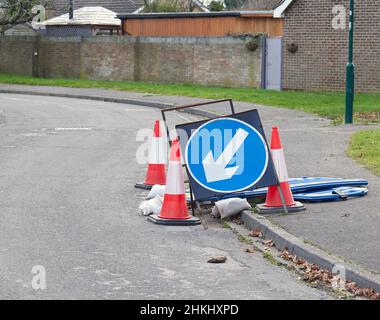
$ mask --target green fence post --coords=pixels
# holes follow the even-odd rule
[[[346,101],[345,120],[345,124],[349,124],[353,123],[353,113],[354,101],[355,71],[355,67],[353,63],[353,55],[354,33],[354,9],[355,7],[354,0],[350,0],[350,10],[349,33],[349,54],[347,67],[346,74]]]

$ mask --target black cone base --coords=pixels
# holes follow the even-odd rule
[[[151,190],[153,186],[151,185],[147,185],[143,183],[137,183],[136,185],[135,183],[135,188],[137,188],[147,190]]]
[[[152,215],[147,218],[147,219],[152,222],[156,224],[162,225],[177,226],[188,226],[197,225],[201,224],[201,221],[197,218],[192,216],[191,218],[187,219],[165,219],[161,218],[157,215]]]

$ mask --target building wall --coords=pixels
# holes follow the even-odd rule
[[[92,26],[64,26],[66,27],[60,26],[46,26],[46,31],[44,35],[51,37],[65,37],[69,36],[86,37],[92,36]]]
[[[285,89],[318,90],[327,90],[331,91],[344,90],[345,86],[345,68],[347,61],[348,44],[349,0],[320,0],[316,1],[306,0],[295,0],[286,13],[284,24],[284,75],[283,84]],[[356,1],[355,45],[354,56],[356,68],[356,91],[380,92],[380,7],[377,1],[367,0]],[[344,5],[346,9],[346,30],[336,30],[331,26],[334,16],[332,12],[334,5]],[[295,42],[298,46],[297,53],[289,53],[285,45]]]
[[[184,38],[142,38],[111,36],[100,36],[87,38],[75,37],[54,38],[50,37],[31,37],[27,39],[23,37],[0,37],[0,72],[14,73],[28,75],[38,75],[42,77],[57,77],[114,80],[139,80],[151,82],[188,83],[215,85],[261,87],[261,52],[260,48],[253,52],[249,51],[242,40],[230,37]],[[34,51],[38,54],[33,61]]]

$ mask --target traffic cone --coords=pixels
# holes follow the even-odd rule
[[[137,183],[134,187],[149,190],[151,189],[153,185],[164,185],[166,182],[166,166],[164,146],[164,142],[161,133],[160,126],[160,122],[156,119],[154,127],[154,133],[151,142],[148,159],[148,168],[146,176],[144,183]]]
[[[288,179],[288,174],[283,150],[277,126],[272,128],[271,145],[271,153],[276,172],[280,183],[280,185],[270,186],[267,193],[266,200],[264,204],[257,205],[256,208],[259,213],[276,213],[284,211],[284,206],[286,206],[288,212],[296,212],[301,211],[306,209],[303,204],[294,200]]]
[[[177,138],[172,143],[170,154],[170,158],[167,178],[164,198],[162,207],[159,215],[152,215],[148,217],[151,222],[164,225],[193,225],[200,224],[200,220],[197,218],[190,215],[187,206],[186,202],[184,178],[183,169],[181,163],[181,156],[179,139]]]

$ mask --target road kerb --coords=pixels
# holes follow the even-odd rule
[[[0,89],[0,93],[13,94],[44,96],[59,97],[66,98],[83,99],[88,100],[109,102],[114,103],[127,104],[136,105],[155,108],[160,109],[171,108],[175,106],[174,104],[155,101],[141,100],[137,99],[125,98],[117,98],[108,96],[96,95],[77,94],[49,92],[37,92],[28,90],[4,89]],[[189,108],[182,112],[207,118],[213,118],[218,116],[218,114],[209,111],[192,108]]]
[[[272,223],[263,216],[257,214],[250,211],[243,211],[241,217],[245,227],[250,230],[256,228],[260,228],[264,239],[271,239],[278,250],[283,251],[281,250],[287,249],[289,253],[330,271],[332,271],[333,267],[339,265],[343,266],[345,268],[346,278],[347,281],[353,281],[357,283],[357,285],[363,288],[371,288],[380,293],[380,279],[372,273],[332,255],[302,240],[291,234],[282,228]]]

